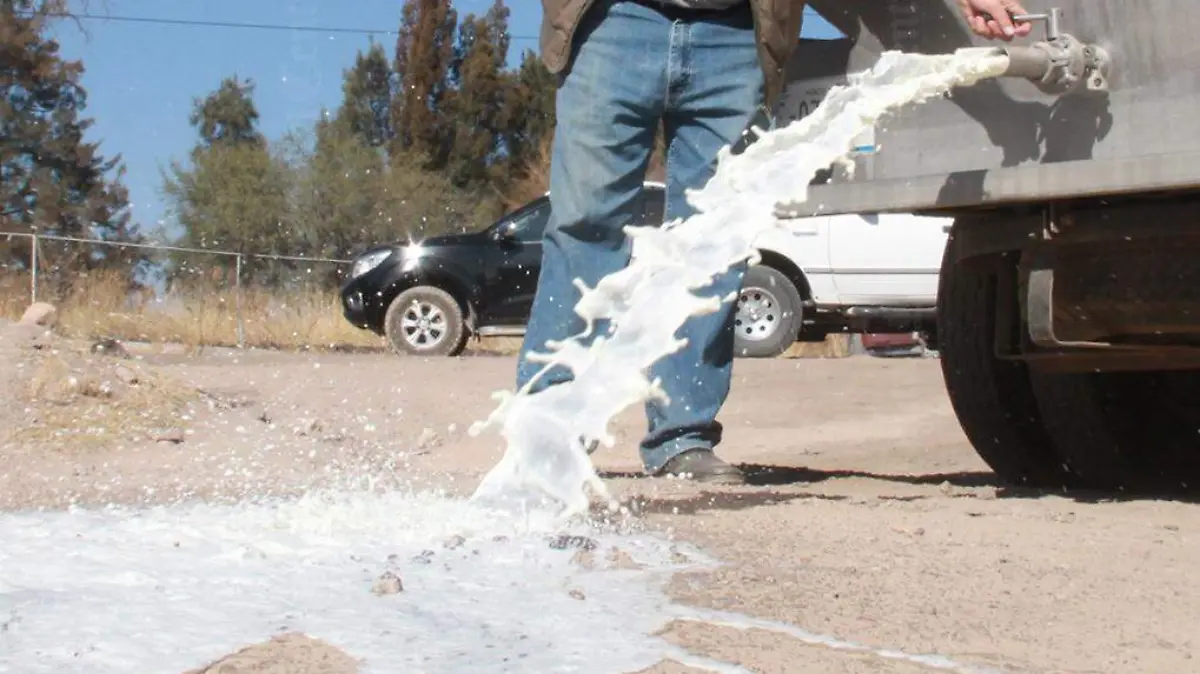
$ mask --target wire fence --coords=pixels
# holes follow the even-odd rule
[[[1,233],[0,240],[8,253],[0,266],[9,313],[17,312],[19,287],[27,283],[29,304],[45,301],[69,305],[73,330],[83,336],[100,336],[143,341],[168,341],[245,346],[375,346],[376,337],[347,323],[341,315],[336,289],[353,263],[344,259],[251,253],[148,243],[133,243],[33,233]]]

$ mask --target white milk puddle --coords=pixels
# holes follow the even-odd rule
[[[852,77],[850,87],[834,87],[812,115],[763,136],[738,157],[723,152],[715,175],[705,187],[688,195],[699,212],[691,218],[662,227],[630,229],[635,259],[628,267],[601,280],[595,288],[584,288],[575,310],[590,326],[580,337],[590,336],[595,320],[610,319],[615,328],[585,347],[578,336],[550,346],[550,353],[534,354],[549,367],[560,364],[575,373],[573,381],[535,395],[498,393],[501,403],[488,420],[471,428],[476,434],[487,426],[498,426],[507,443],[504,457],[483,480],[474,497],[481,501],[527,508],[535,504],[557,506],[566,516],[588,508],[587,487],[611,502],[579,437],[595,438],[610,448],[614,442],[607,429],[611,419],[630,405],[665,396],[644,374],[651,364],[684,345],[676,332],[688,317],[718,310],[723,298],[700,299],[692,291],[706,288],[714,275],[755,254],[753,242],[778,223],[775,213],[779,205],[806,201],[809,181],[821,170],[845,159],[859,134],[872,127],[887,112],[1005,72],[1008,60],[998,50],[973,48],[946,55],[925,55],[885,52],[871,70]]]
[[[665,622],[664,573],[710,562],[695,550],[655,537],[518,524],[510,517],[437,496],[365,493],[266,505],[222,506],[196,505],[155,509],[6,514],[0,520],[0,671],[28,674],[74,672],[125,674],[180,673],[287,630],[325,640],[364,661],[363,672],[623,672],[646,667],[660,660],[665,644],[649,635]],[[370,591],[377,577],[393,568],[405,587],[400,594],[377,596]],[[582,541],[594,542],[597,567],[590,571],[572,561]],[[614,544],[646,570],[604,567]],[[580,539],[555,540],[562,549],[553,548],[547,535],[578,534]]]
[[[510,515],[433,495],[345,493],[270,504],[230,506],[194,505],[135,510],[118,509],[0,515],[0,670],[17,674],[179,674],[285,632],[299,632],[327,642],[361,660],[364,673],[561,672],[612,674],[641,670],[667,658],[715,673],[749,674],[745,667],[699,656],[650,635],[674,619],[777,632],[814,645],[964,673],[985,672],[935,655],[913,655],[863,646],[775,622],[670,604],[662,588],[672,572],[710,568],[716,564],[693,547],[647,534],[617,533],[584,526],[550,527],[546,521],[517,523]],[[377,596],[370,591],[378,576],[392,569],[405,585],[400,594]],[[594,567],[586,568],[572,558],[590,544]],[[612,563],[612,550],[620,550],[640,568]]]

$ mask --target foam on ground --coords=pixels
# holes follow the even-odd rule
[[[728,267],[755,256],[754,241],[778,224],[777,207],[806,202],[809,182],[821,170],[845,160],[856,139],[889,112],[1004,73],[1008,58],[992,48],[967,48],[945,56],[885,52],[871,70],[851,76],[849,86],[833,87],[812,115],[764,135],[739,156],[722,151],[714,177],[701,189],[688,194],[698,214],[660,228],[629,228],[634,258],[628,267],[603,278],[594,289],[577,282],[583,294],[574,311],[589,325],[582,334],[547,346],[549,351],[529,355],[531,359],[545,364],[541,374],[556,365],[571,369],[574,380],[533,395],[528,392],[538,377],[515,394],[497,393],[500,404],[487,420],[471,428],[475,434],[490,426],[498,427],[506,442],[505,455],[485,477],[474,494],[475,501],[521,510],[548,507],[567,517],[584,512],[589,504],[587,489],[612,502],[579,438],[594,438],[610,448],[615,442],[608,430],[611,419],[629,406],[653,399],[666,400],[659,386],[645,376],[651,364],[687,343],[675,334],[689,317],[715,311],[735,297],[704,299],[694,295]],[[584,345],[599,319],[609,319],[614,329]]]
[[[361,672],[631,672],[659,662],[665,644],[650,635],[668,619],[662,584],[671,572],[708,563],[697,550],[656,537],[552,526],[544,520],[522,520],[436,495],[364,494],[312,495],[298,501],[233,506],[195,505],[136,510],[120,509],[0,514],[0,673],[178,674],[211,662],[235,650],[285,632],[300,632],[327,642],[364,661]],[[598,546],[594,556],[602,562],[614,546],[645,568],[584,568],[571,560],[578,548],[553,549],[546,537],[567,532],[586,537]],[[400,595],[375,596],[371,586],[386,569],[394,569],[405,585]],[[672,552],[681,551],[692,561],[681,561]]]

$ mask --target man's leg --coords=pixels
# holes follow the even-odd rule
[[[545,351],[546,340],[560,340],[583,331],[584,324],[573,311],[580,296],[572,281],[577,277],[589,286],[627,265],[631,249],[622,229],[631,219],[633,205],[641,190],[665,96],[666,65],[670,48],[670,23],[655,11],[630,2],[598,0],[578,28],[576,53],[557,92],[555,133],[553,142],[550,183],[551,218],[544,238],[542,264],[530,318],[518,362],[517,387],[528,383],[545,365],[527,360],[531,351]],[[541,376],[533,387],[535,391],[570,379],[570,372],[557,368]]]
[[[763,78],[757,54],[752,17],[748,6],[741,10],[723,13],[718,18],[677,25],[669,79],[671,88],[664,117],[667,145],[667,220],[690,215],[693,211],[686,200],[685,189],[702,187],[713,175],[718,150],[736,141],[763,102]],[[715,419],[729,392],[733,357],[733,317],[737,302],[730,302],[715,313],[691,318],[678,333],[689,341],[683,349],[659,361],[652,369],[652,376],[660,377],[671,404],[648,404],[649,432],[642,445],[642,458],[649,473],[693,473],[697,479],[727,482],[741,481],[740,472],[716,458],[711,450],[721,439],[721,426]],[[725,296],[740,289],[745,265],[740,265],[717,277],[711,286],[700,291],[704,296]]]

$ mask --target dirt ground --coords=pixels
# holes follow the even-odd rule
[[[757,673],[822,672],[832,673],[949,671],[1182,673],[1200,670],[1200,508],[1188,502],[1017,492],[1001,488],[967,444],[948,406],[936,359],[853,358],[738,361],[733,391],[722,416],[727,431],[721,454],[749,469],[753,485],[735,488],[703,488],[682,481],[642,479],[634,446],[643,426],[638,409],[624,415],[619,426],[620,447],[596,454],[614,492],[652,526],[699,545],[726,564],[714,572],[677,575],[670,586],[672,597],[712,619],[671,623],[663,637],[695,653],[738,663]],[[292,354],[211,350],[196,355],[169,349],[128,347],[132,357],[95,356],[137,371],[135,378],[183,394],[176,428],[131,424],[84,450],[52,429],[0,446],[0,508],[61,507],[71,503],[149,502],[289,493],[366,474],[468,492],[500,456],[496,436],[468,437],[467,428],[492,410],[491,393],[509,386],[515,365],[511,358],[409,359],[386,355]],[[336,650],[298,635],[284,636],[201,671],[210,672],[353,671]],[[6,428],[49,423],[27,392],[5,385]],[[722,610],[760,618],[754,626],[721,626]],[[938,653],[948,661],[902,659],[900,653]],[[33,336],[7,333],[9,354]],[[696,672],[666,660],[651,672]],[[105,361],[96,370],[101,380],[117,366]]]

